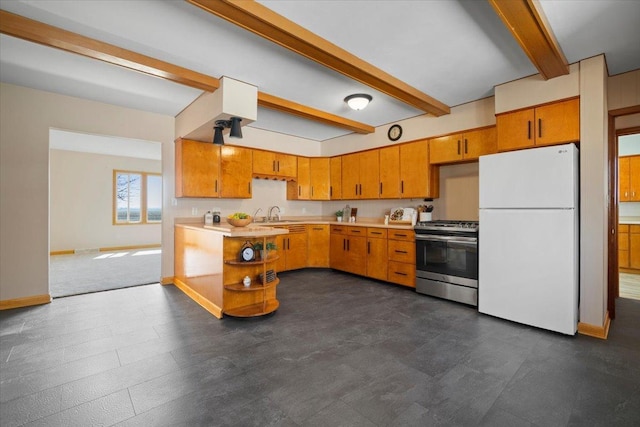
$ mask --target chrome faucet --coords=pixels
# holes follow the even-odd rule
[[[277,209],[278,212],[277,213],[275,218],[278,222],[280,219],[280,208],[277,206],[271,206],[268,211],[267,220],[270,221],[274,220],[274,218],[272,215],[273,209]]]
[[[256,218],[257,218],[256,216],[261,210],[260,206],[253,214],[252,217],[253,218],[252,221],[255,222],[256,222]]]

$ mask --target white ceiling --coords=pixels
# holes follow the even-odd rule
[[[181,0],[158,1],[146,0],[112,1],[0,0],[0,8],[30,18],[216,77],[228,76],[258,86],[260,91],[377,127],[424,113],[231,24]],[[474,0],[376,1],[281,1],[259,1],[282,15],[444,103],[453,106],[493,95],[494,85],[538,73],[487,2]],[[202,93],[198,90],[83,57],[2,35],[0,39],[0,80],[6,82],[137,109],[175,116]],[[610,76],[640,68],[640,1],[618,0],[553,1],[541,0],[543,10],[569,63],[605,53]],[[321,141],[348,134],[346,130],[316,123],[259,107],[257,120],[249,126]],[[374,100],[364,111],[351,111],[343,101],[345,96],[361,92],[372,94]]]

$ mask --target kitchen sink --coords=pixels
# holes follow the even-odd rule
[[[267,220],[261,221],[254,221],[254,224],[281,224],[290,223],[305,222],[305,220],[296,220],[287,219],[283,220],[277,220],[265,221]]]

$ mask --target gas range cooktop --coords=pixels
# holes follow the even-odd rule
[[[430,230],[453,231],[477,232],[479,228],[479,221],[446,220],[438,220],[436,221],[418,222],[414,228],[417,231],[424,230],[428,231]]]

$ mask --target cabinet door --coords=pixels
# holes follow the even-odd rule
[[[225,145],[221,147],[220,174],[221,174],[220,197],[227,198],[251,198],[252,193],[251,189],[252,171],[250,165],[252,165],[252,149]]]
[[[367,263],[367,276],[373,278],[386,281],[388,276],[387,261],[387,239],[377,238],[369,238],[367,241],[367,255],[366,259]]]
[[[618,240],[619,262],[619,268],[629,268],[629,243],[630,245],[629,236],[629,225],[619,225],[618,232]]]
[[[347,236],[341,234],[335,233],[330,233],[330,266],[331,268],[344,271],[346,262],[346,240]]]
[[[618,179],[619,183],[619,201],[622,202],[630,201],[631,197],[630,188],[630,157],[620,157],[619,160],[619,175]]]
[[[275,174],[276,170],[276,165],[275,154],[274,152],[259,150],[253,150],[252,163],[253,174],[260,176],[270,176]]]
[[[305,232],[299,233],[291,233],[286,236],[286,269],[289,270],[304,268],[307,266],[307,234],[305,229]]]
[[[310,200],[329,200],[330,174],[330,169],[329,158],[324,157],[310,158]]]
[[[439,167],[429,165],[428,140],[422,140],[406,144],[400,145],[400,182],[401,198],[410,198],[439,197]]]
[[[219,197],[219,177],[220,147],[214,145],[191,140],[180,139],[175,142],[176,197]]]
[[[629,235],[629,268],[636,269],[640,269],[640,232],[635,233],[632,231]]]
[[[346,239],[347,247],[345,261],[345,271],[364,276],[366,276],[367,268],[366,260],[367,256],[366,250],[367,248],[367,238],[364,236],[344,236]]]
[[[580,135],[579,99],[572,99],[535,108],[535,135],[536,145],[551,145],[579,141]]]
[[[297,199],[302,200],[309,200],[310,196],[310,159],[306,157],[298,157],[298,163],[297,190]]]
[[[498,151],[508,151],[531,147],[535,145],[534,127],[535,114],[533,108],[509,113],[500,114],[496,116],[497,138],[497,145]]]
[[[379,149],[379,197],[385,199],[396,199],[400,197],[400,149],[397,145]]]
[[[276,153],[275,158],[275,170],[278,176],[285,178],[295,179],[297,175],[297,156],[293,155],[286,154],[280,153]]]
[[[375,199],[379,198],[378,193],[379,195],[379,150],[370,150],[359,153],[360,160],[359,175],[360,177],[359,198],[366,199]]]
[[[359,199],[359,176],[360,160],[359,153],[343,155],[342,158],[342,198],[350,200],[351,199]]]
[[[307,265],[310,267],[330,267],[330,242],[329,225],[308,225],[308,252]]]
[[[330,192],[329,190],[331,200],[342,200],[342,156],[337,156],[330,159]]]
[[[629,158],[629,181],[630,201],[640,201],[640,156],[634,156]]]
[[[277,249],[277,254],[279,257],[276,261],[276,272],[281,272],[287,270],[287,264],[286,260],[287,256],[287,252],[286,250],[287,244],[286,240],[288,237],[288,235],[279,235],[275,238]]]
[[[481,129],[464,133],[462,141],[463,154],[464,160],[477,160],[482,155],[497,153],[497,143],[496,126],[488,128]]]
[[[452,163],[463,159],[463,134],[454,134],[435,138],[429,139],[429,162],[432,164],[441,164]]]

